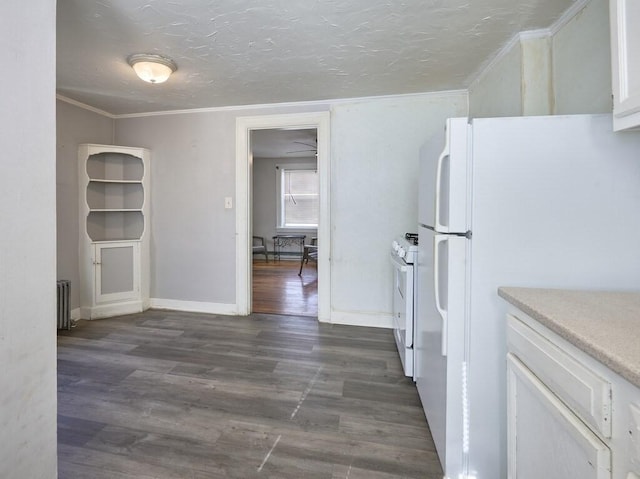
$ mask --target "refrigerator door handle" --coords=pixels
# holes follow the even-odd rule
[[[434,239],[434,293],[436,310],[441,317],[442,325],[441,352],[442,356],[447,356],[447,345],[448,323],[448,313],[442,306],[440,295],[440,285],[439,264],[441,260],[439,250],[440,252],[439,244],[449,240],[446,236],[442,236],[436,235]]]
[[[442,167],[445,160],[449,158],[450,152],[448,141],[443,151],[440,155],[438,159],[436,171],[436,181],[435,202],[434,227],[436,231],[443,232],[449,232],[448,226],[441,223],[440,213],[442,197]]]

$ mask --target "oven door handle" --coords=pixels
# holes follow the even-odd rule
[[[407,263],[402,260],[392,253],[391,252],[390,257],[393,265],[395,269],[399,270],[400,272],[405,273],[408,271],[408,267]]]

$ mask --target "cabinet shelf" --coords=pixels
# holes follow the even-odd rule
[[[142,182],[144,175],[144,166],[142,158],[130,154],[117,152],[100,152],[89,156],[86,160],[86,171],[90,181],[105,182]]]
[[[112,181],[98,182],[90,181],[87,186],[86,195],[87,206],[93,211],[102,210],[141,210],[144,205],[144,188],[142,184],[138,182],[116,182]]]
[[[142,184],[142,180],[120,180],[104,179],[90,178],[89,181],[91,183],[101,183],[122,184]]]
[[[141,241],[142,240],[130,239],[123,239],[121,240],[103,240],[93,241],[91,242],[95,245],[108,244],[119,244],[124,243],[128,244],[135,243],[140,243]]]
[[[142,210],[94,210],[89,212],[86,221],[87,234],[92,241],[140,240],[144,232],[144,218]]]
[[[140,208],[94,208],[90,209],[91,214],[92,213],[107,212],[140,212],[144,211]]]

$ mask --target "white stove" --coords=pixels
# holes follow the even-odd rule
[[[391,254],[394,255],[403,260],[408,264],[413,264],[417,261],[418,243],[417,234],[411,233],[406,233],[404,236],[398,237],[392,242],[392,249]]]
[[[413,348],[416,294],[416,267],[418,250],[417,241],[417,234],[408,233],[403,236],[397,238],[393,241],[390,255],[393,268],[393,313],[394,335],[405,375],[414,378],[414,352]]]

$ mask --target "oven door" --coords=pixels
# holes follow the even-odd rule
[[[394,334],[403,367],[407,376],[413,376],[413,349],[414,309],[414,282],[413,265],[408,264],[396,256],[392,254],[391,259],[393,267],[393,312]]]

